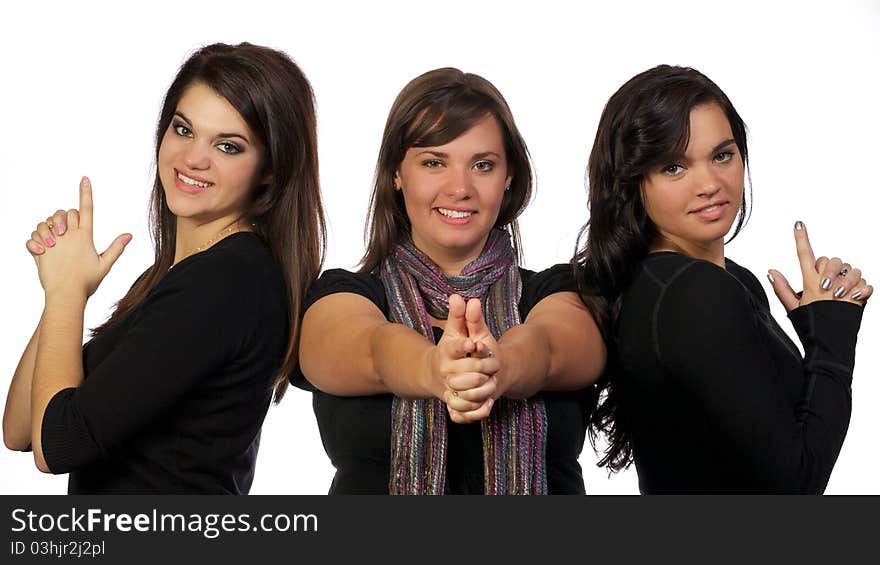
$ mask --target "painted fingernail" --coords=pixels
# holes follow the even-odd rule
[[[796,221],[794,225],[794,228],[797,230],[803,230],[805,226],[804,225],[802,221]]]
[[[83,176],[81,180],[81,184],[89,184],[90,181],[88,177],[87,176]]]
[[[821,287],[824,291],[829,289],[831,284],[831,280],[829,278],[825,278],[821,283]]]
[[[770,274],[768,271],[767,276],[768,279],[771,284],[775,284],[775,280],[771,273]]]
[[[851,296],[852,299],[859,299],[862,295],[862,291],[858,291],[854,293]]]
[[[51,237],[47,237],[45,241],[49,246],[53,246],[55,244],[55,240]]]
[[[845,290],[846,289],[842,286],[835,291],[833,295],[835,298],[839,298],[843,296]]]
[[[126,245],[132,240],[132,236],[128,235],[127,235],[123,237],[122,241],[124,245]]]
[[[63,235],[65,231],[65,227],[62,225],[55,225],[54,230],[55,231],[57,235]]]
[[[41,246],[38,243],[36,246],[36,252],[39,253],[44,253],[45,249]]]

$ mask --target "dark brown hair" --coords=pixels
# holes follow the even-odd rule
[[[301,313],[306,291],[319,274],[326,247],[326,229],[319,185],[315,103],[311,85],[296,64],[283,52],[247,43],[231,45],[217,43],[201,48],[183,64],[166,93],[156,129],[156,160],[162,140],[180,100],[187,88],[196,83],[208,86],[228,101],[242,117],[265,148],[264,167],[272,181],[255,189],[243,216],[254,225],[254,231],[269,248],[282,273],[286,287],[288,315],[291,328],[281,370],[275,379],[275,402],[279,401],[287,388],[288,376],[296,365]],[[151,233],[154,244],[154,263],[119,302],[108,321],[93,331],[95,336],[141,303],[165,275],[173,263],[176,237],[176,218],[167,206],[165,195],[157,170],[153,185],[150,208]]]
[[[724,92],[706,76],[692,68],[660,65],[637,75],[625,83],[608,101],[600,119],[588,166],[590,219],[581,231],[580,240],[586,233],[586,242],[572,261],[578,272],[578,283],[582,297],[593,308],[609,352],[609,362],[598,384],[603,397],[591,417],[590,439],[595,447],[599,432],[606,434],[609,446],[599,464],[617,472],[632,463],[632,450],[624,412],[625,408],[615,387],[614,334],[622,296],[634,279],[657,234],[657,229],[647,214],[642,198],[641,184],[647,171],[683,153],[689,142],[690,111],[695,107],[704,104],[717,104],[726,116],[745,167],[748,172],[747,130],[743,121]],[[744,196],[731,240],[738,234],[748,217],[747,201]]]
[[[377,164],[366,232],[367,248],[361,263],[361,272],[373,272],[389,255],[394,245],[410,235],[411,228],[401,192],[394,189],[394,178],[408,149],[412,147],[434,147],[449,143],[467,131],[488,114],[495,117],[502,130],[508,167],[507,174],[512,176],[510,188],[504,195],[495,227],[507,229],[511,235],[514,247],[519,254],[519,231],[516,219],[526,207],[532,195],[533,176],[527,147],[518,130],[509,107],[500,92],[485,78],[453,68],[441,68],[424,73],[407,84],[394,101],[385,126]]]

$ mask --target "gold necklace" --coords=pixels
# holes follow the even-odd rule
[[[177,264],[189,257],[210,247],[214,243],[233,233],[236,233],[244,230],[240,225],[240,219],[238,219],[222,230],[213,237],[183,256],[169,267],[169,271]]]

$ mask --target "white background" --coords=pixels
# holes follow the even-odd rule
[[[96,242],[101,249],[120,233],[130,231],[135,238],[86,309],[87,327],[98,325],[153,257],[145,220],[152,175],[153,133],[163,94],[181,63],[197,47],[208,43],[249,41],[287,51],[305,71],[317,93],[322,184],[331,231],[326,267],[353,267],[363,250],[363,225],[383,124],[394,97],[410,78],[439,66],[453,66],[485,76],[504,93],[532,153],[538,178],[537,196],[522,219],[526,268],[539,269],[570,258],[579,228],[587,218],[584,170],[600,113],[609,96],[632,75],[660,63],[690,65],[704,72],[725,90],[749,126],[755,211],[745,231],[727,248],[728,255],[761,276],[772,266],[798,281],[791,226],[798,218],[807,224],[817,254],[838,255],[862,268],[867,279],[880,282],[880,260],[875,249],[878,205],[878,132],[880,128],[880,2],[875,0],[805,3],[622,2],[580,7],[548,0],[520,5],[513,2],[280,3],[254,2],[153,2],[95,8],[81,2],[5,7],[0,25],[2,136],[0,144],[0,245],[2,261],[0,387],[5,392],[18,359],[39,317],[43,294],[24,243],[36,223],[58,208],[76,207],[78,178],[87,173],[94,185]],[[308,393],[293,390],[267,416],[252,493],[326,493],[333,471],[321,446]],[[868,310],[860,333],[853,389],[853,413],[849,434],[828,488],[829,493],[880,493],[876,433],[880,427],[877,306]],[[67,479],[39,474],[30,455],[1,450],[0,493],[63,493]],[[589,493],[637,493],[634,470],[608,479],[587,444],[581,460]],[[776,315],[793,336],[782,309],[771,295]]]

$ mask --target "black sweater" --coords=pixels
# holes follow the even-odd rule
[[[356,397],[343,397],[326,394],[314,388],[298,370],[290,380],[298,387],[313,391],[313,405],[324,448],[336,470],[329,494],[388,494],[391,452],[391,408],[393,396],[388,394]],[[583,446],[588,419],[596,400],[594,387],[582,391],[542,393],[548,417],[546,461],[549,494],[584,494],[584,483],[578,459]],[[452,422],[447,414],[447,481],[450,494],[480,494],[484,492],[481,423],[457,424]],[[374,303],[388,319],[390,313],[382,281],[377,275],[335,269],[325,272],[312,288],[306,302],[306,309],[322,297],[341,292],[360,294]],[[521,269],[523,288],[519,305],[521,318],[525,320],[531,309],[543,298],[559,291],[577,291],[569,265],[558,265],[539,274]],[[435,341],[442,337],[442,329],[434,327]]]
[[[788,314],[803,344],[805,358],[771,316],[768,300],[759,282],[750,272],[727,259],[726,270],[708,262],[666,252],[649,255],[624,299],[616,330],[616,374],[622,422],[629,429],[642,493],[687,492],[742,492],[823,493],[846,434],[851,410],[851,387],[855,345],[863,308],[849,303],[822,300],[793,310]]]
[[[83,356],[85,379],[80,387],[61,390],[49,401],[42,424],[42,447],[48,466],[55,473],[70,472],[69,493],[247,493],[252,483],[261,427],[271,399],[273,382],[281,362],[289,330],[283,281],[267,247],[252,233],[231,234],[207,250],[183,260],[170,271],[139,306],[86,344]]]

